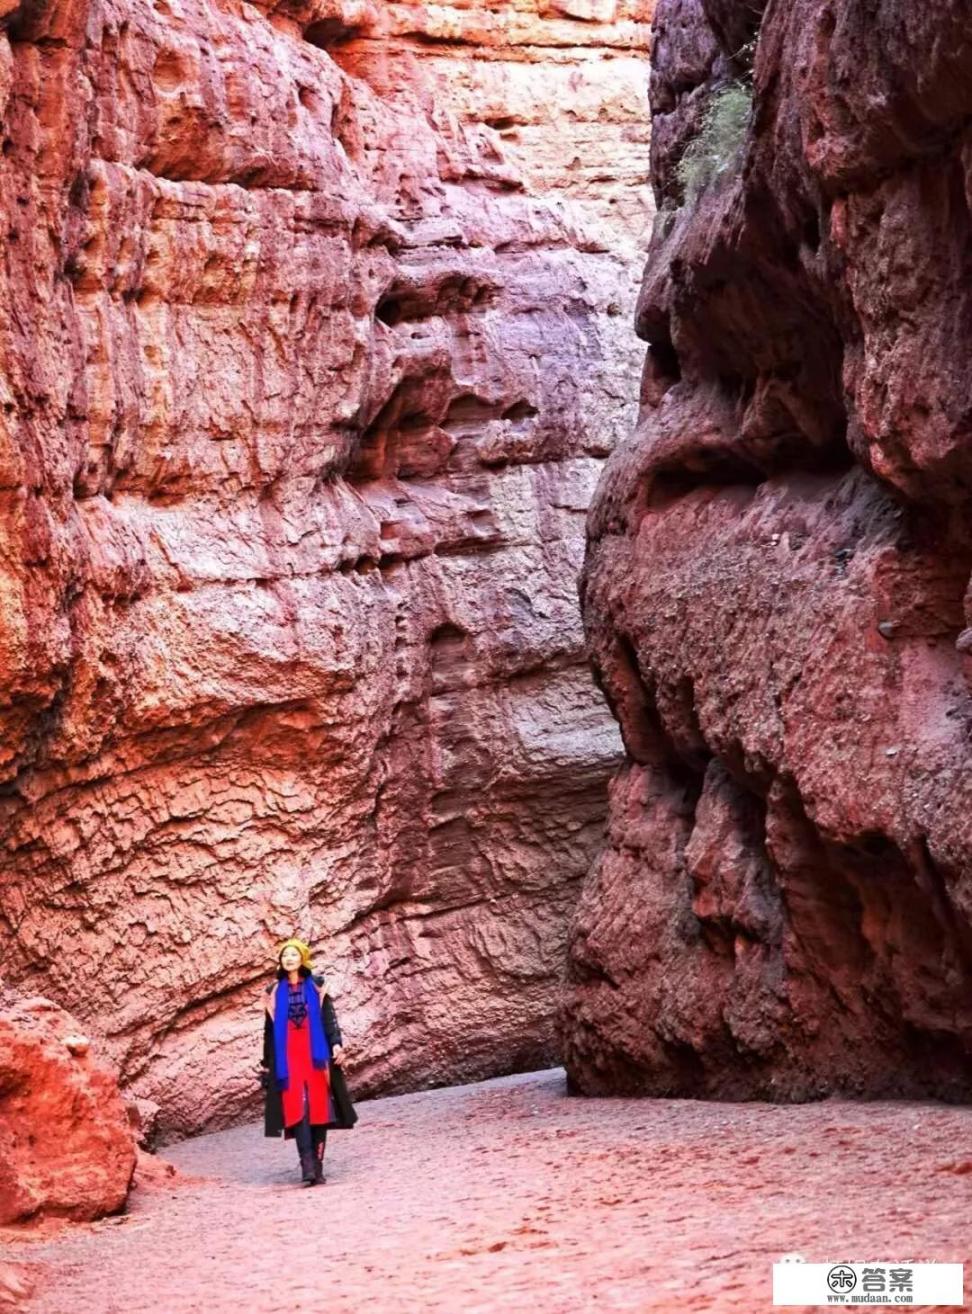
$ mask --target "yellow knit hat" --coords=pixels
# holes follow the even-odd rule
[[[309,970],[312,970],[311,955],[311,950],[307,944],[296,938],[291,938],[280,945],[277,954],[278,965],[282,954],[289,947],[293,947],[299,952],[301,959],[301,965]]]

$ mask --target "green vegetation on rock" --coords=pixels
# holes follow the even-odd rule
[[[714,91],[705,109],[700,130],[687,146],[677,167],[677,176],[682,187],[683,205],[693,205],[700,194],[710,183],[737,163],[745,139],[752,106],[753,93],[749,83],[735,81]]]

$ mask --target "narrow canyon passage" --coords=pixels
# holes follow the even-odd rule
[[[866,1104],[832,1100],[794,1107],[681,1100],[567,1097],[563,1070],[553,1070],[365,1102],[354,1133],[330,1137],[327,1185],[307,1190],[295,1185],[292,1146],[265,1140],[253,1125],[186,1141],[166,1152],[180,1171],[177,1180],[134,1190],[127,1215],[80,1227],[58,1241],[8,1238],[1,1254],[34,1293],[26,1308],[39,1314],[219,1314],[327,1311],[331,1314],[426,1314],[615,1311],[758,1311],[771,1309],[771,1264],[783,1255],[803,1254],[807,1260],[909,1257],[972,1261],[972,1109],[911,1102]]]
[[[972,1232],[972,450],[972,29],[962,0],[447,0],[0,0],[0,1136],[0,1301],[44,1314],[717,1311],[769,1309],[773,1261],[963,1262]],[[361,1123],[329,1138],[327,1186],[300,1189],[293,1146],[263,1139],[255,1067],[264,1026],[262,1085],[291,1132],[304,1108],[302,1175],[314,1181],[313,1137],[338,1120],[344,1062]]]

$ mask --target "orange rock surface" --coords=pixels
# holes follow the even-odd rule
[[[163,1134],[224,1123],[251,1105],[256,995],[276,939],[296,931],[313,938],[354,1050],[352,1084],[360,1094],[529,1066],[552,1058],[551,1000],[576,887],[601,837],[607,776],[620,758],[616,729],[588,677],[575,594],[585,511],[605,455],[631,423],[638,364],[630,321],[647,213],[646,0],[500,6],[186,0],[23,0],[0,37],[0,208],[7,234],[0,284],[0,664],[5,692],[0,710],[0,912],[8,929],[7,978],[61,998],[108,1043],[129,1090],[160,1105]]]
[[[89,1039],[80,1032],[75,1019],[44,998],[18,998],[8,991],[0,991],[0,1225],[44,1217],[64,1217],[81,1221],[117,1211],[124,1205],[135,1165],[135,1145],[128,1118],[114,1075],[92,1054]],[[0,1305],[4,1294],[0,1284]]]

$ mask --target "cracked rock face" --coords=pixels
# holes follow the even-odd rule
[[[767,9],[705,0],[662,0],[653,55],[653,180],[660,209],[639,304],[639,330],[649,342],[639,425],[610,458],[592,506],[582,592],[595,663],[624,735],[628,761],[612,783],[608,841],[585,884],[570,942],[570,980],[560,1016],[571,1082],[581,1090],[799,1099],[830,1093],[967,1097],[972,1089],[972,766],[969,693],[972,446],[965,342],[972,313],[970,206],[972,199],[972,41],[963,5],[937,0],[921,5],[803,0]],[[747,81],[754,37],[754,109],[739,154],[692,204],[681,205],[676,165],[721,84]]]
[[[6,978],[55,994],[105,1038],[131,1092],[159,1104],[165,1134],[228,1122],[252,1106],[260,992],[276,941],[296,931],[313,940],[354,1052],[352,1086],[361,1095],[542,1064],[556,1056],[549,1014],[571,905],[602,832],[606,783],[621,746],[587,672],[575,592],[584,514],[605,455],[633,421],[632,279],[646,222],[647,112],[642,100],[649,0],[571,0],[492,8],[297,0],[252,5],[211,0],[26,0],[9,5],[0,46],[0,207],[6,227],[0,346],[0,488],[2,519],[0,890]]]

